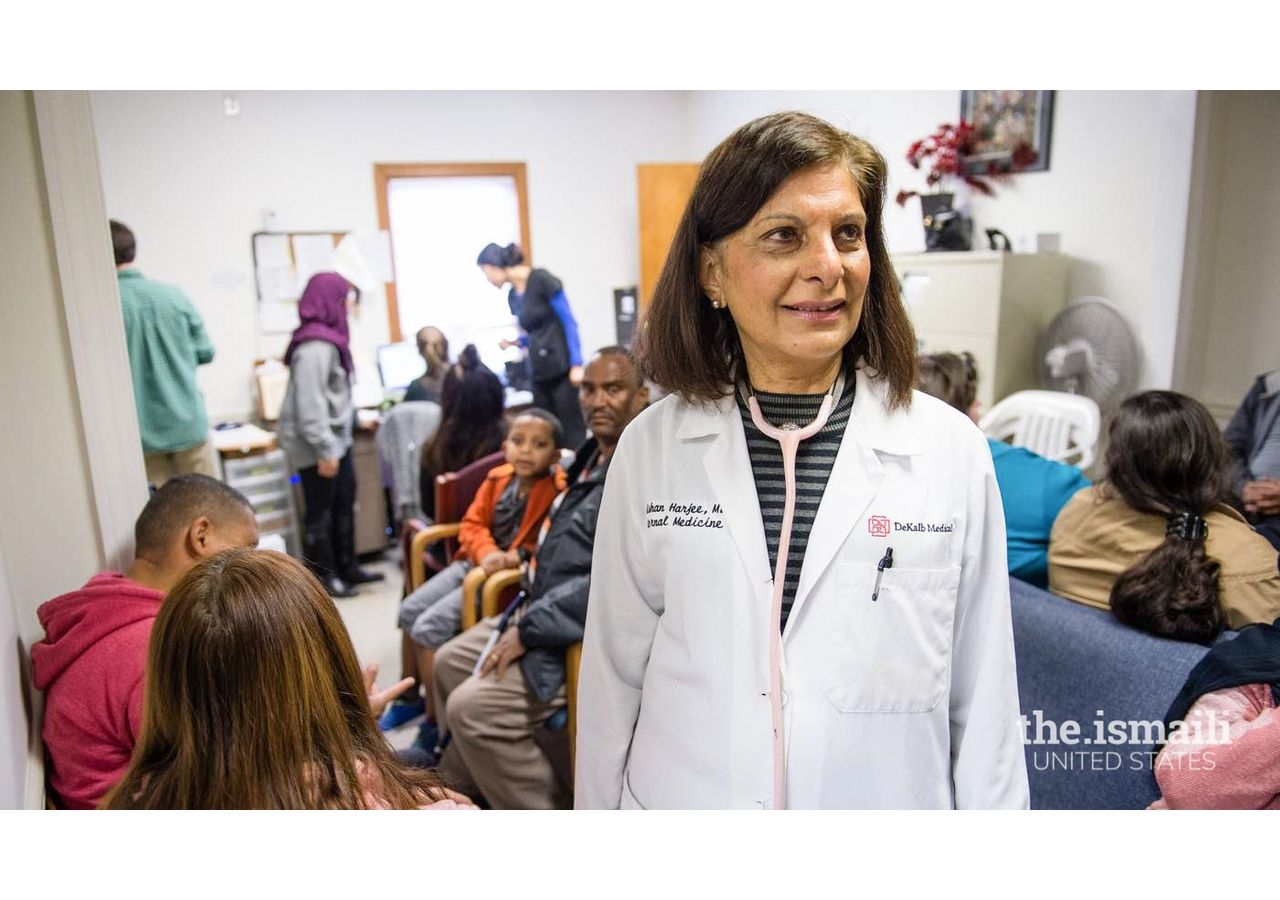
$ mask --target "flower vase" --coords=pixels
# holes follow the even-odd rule
[[[942,251],[966,251],[972,248],[972,220],[962,214],[953,207],[955,196],[951,193],[920,194],[922,221],[925,232],[925,246],[927,252]]]

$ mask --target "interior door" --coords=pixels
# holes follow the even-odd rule
[[[693,189],[699,168],[698,163],[662,163],[658,164],[638,164],[637,172],[640,248],[640,267],[639,302],[641,311],[646,307],[664,263],[672,240]]]

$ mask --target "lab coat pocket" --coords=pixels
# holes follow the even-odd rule
[[[832,683],[827,697],[840,711],[890,713],[930,711],[936,707],[948,685],[954,615],[961,568],[928,569],[893,568],[884,570],[876,601],[871,599],[877,576],[875,565],[840,564],[838,574],[840,612],[837,626]]]

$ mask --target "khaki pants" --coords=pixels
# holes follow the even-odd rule
[[[205,441],[197,446],[177,451],[148,454],[144,456],[146,472],[148,482],[158,488],[166,481],[177,475],[192,473],[201,474],[217,479],[222,478],[214,456],[214,452],[209,442]]]
[[[518,660],[509,665],[501,680],[493,671],[482,677],[471,677],[473,667],[499,619],[492,616],[442,646],[435,657],[435,690],[437,720],[442,733],[447,729],[453,736],[440,762],[441,776],[463,793],[478,791],[494,809],[569,809],[571,800],[557,780],[551,763],[532,736],[557,711],[568,704],[564,685],[549,703],[540,703],[527,688]]]

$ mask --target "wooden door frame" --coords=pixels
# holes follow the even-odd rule
[[[528,206],[526,165],[522,162],[501,163],[374,163],[375,188],[378,208],[379,229],[387,232],[392,260],[393,280],[385,286],[388,309],[391,342],[400,342],[403,338],[400,326],[397,291],[395,279],[394,241],[390,240],[390,228],[388,194],[389,181],[395,178],[493,176],[509,176],[514,178],[518,197],[520,225],[520,246],[524,252],[526,264],[532,265],[533,254],[531,245]]]

